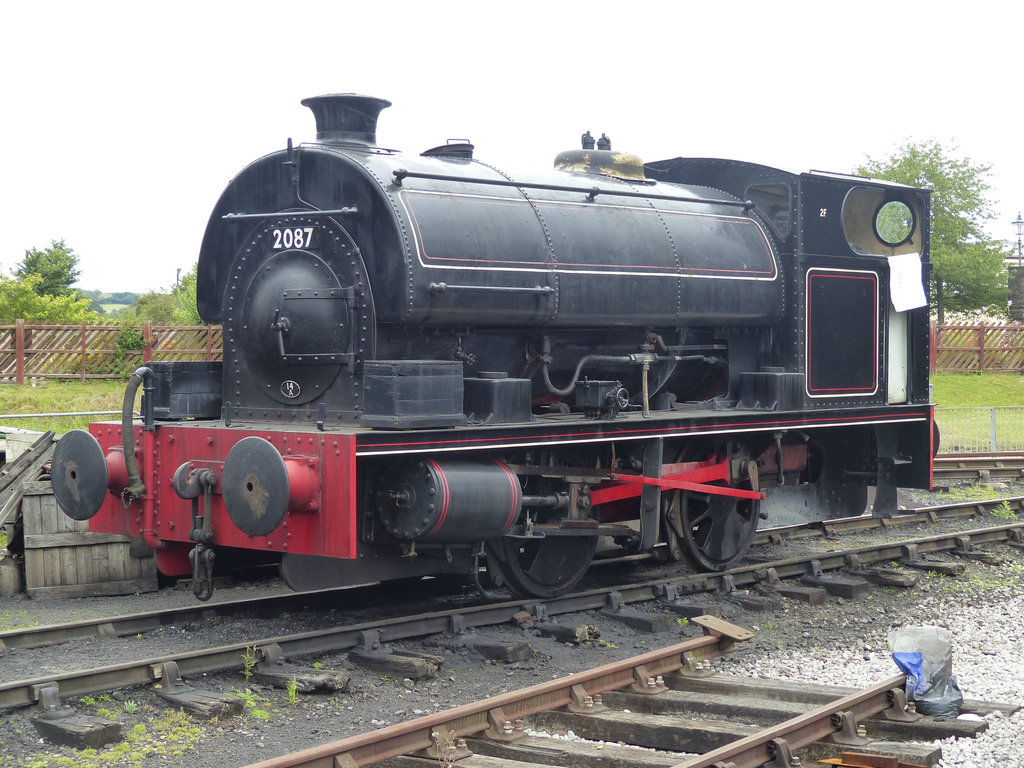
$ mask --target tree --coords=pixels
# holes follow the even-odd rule
[[[38,275],[41,279],[38,285],[40,291],[49,296],[66,296],[73,293],[72,285],[77,282],[80,272],[78,268],[79,257],[61,240],[53,240],[50,247],[44,250],[32,249],[26,251],[24,258],[14,270],[14,275],[23,279],[31,275]]]
[[[173,294],[153,292],[142,295],[125,310],[120,319],[123,324],[137,325],[147,321],[162,325],[174,323],[175,300]]]
[[[101,322],[100,316],[91,309],[90,301],[75,294],[56,296],[45,294],[42,290],[42,277],[37,274],[30,274],[19,280],[0,274],[0,323],[11,324],[20,319],[30,323],[51,324],[77,324],[82,322],[91,323]]]
[[[196,263],[187,274],[183,276],[175,287],[173,293],[175,300],[174,318],[175,322],[187,325],[202,325],[203,321],[199,315],[196,302],[196,293],[198,269],[198,263]]]
[[[1004,260],[1009,254],[1004,244],[986,238],[983,225],[994,217],[989,198],[990,186],[987,178],[992,166],[977,164],[965,157],[959,158],[935,141],[918,143],[908,142],[896,150],[891,157],[880,160],[870,158],[856,173],[932,190],[931,205],[931,260],[933,268],[930,290],[932,303],[936,308],[939,322],[943,322],[945,310],[972,310],[995,304],[1005,308],[1008,292]]]

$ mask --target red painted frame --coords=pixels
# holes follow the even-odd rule
[[[215,546],[232,547],[269,552],[317,555],[346,559],[356,558],[358,545],[356,501],[357,496],[355,438],[350,434],[274,429],[255,430],[208,426],[200,422],[157,425],[152,433],[144,434],[140,426],[135,428],[134,444],[140,475],[147,484],[144,498],[125,506],[112,491],[89,524],[92,531],[144,536],[144,505],[153,504],[152,535],[168,546],[158,551],[158,566],[163,572],[177,575],[190,572],[185,554],[195,544],[188,538],[191,527],[191,501],[179,498],[171,487],[171,478],[179,466],[189,462],[193,468],[210,468],[218,478],[211,497],[211,518]],[[237,529],[223,504],[219,482],[223,468],[223,459],[237,442],[252,435],[267,440],[287,459],[298,459],[317,474],[319,482],[313,502],[300,509],[288,509],[281,524],[267,536],[251,536]],[[104,423],[89,426],[105,453],[121,449],[122,433],[120,424]]]

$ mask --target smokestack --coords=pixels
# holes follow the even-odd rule
[[[327,143],[355,143],[376,146],[376,124],[380,112],[391,105],[390,101],[374,97],[348,93],[342,94],[330,94],[302,99],[301,104],[311,109],[315,116],[317,131],[316,140]]]

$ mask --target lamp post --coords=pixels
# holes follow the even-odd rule
[[[1018,267],[1021,267],[1022,253],[1022,236],[1024,236],[1024,221],[1019,210],[1017,219],[1011,223],[1015,225],[1018,237]]]

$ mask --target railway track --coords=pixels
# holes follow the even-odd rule
[[[44,686],[53,686],[61,697],[89,695],[131,686],[159,683],[171,663],[179,675],[193,675],[242,668],[246,655],[253,654],[260,660],[352,651],[371,653],[382,644],[439,634],[464,634],[486,626],[506,625],[525,615],[540,623],[557,616],[599,610],[620,611],[632,604],[656,601],[668,611],[693,612],[688,598],[707,591],[725,595],[738,591],[765,587],[785,595],[810,589],[850,597],[869,589],[871,583],[893,583],[880,564],[899,560],[919,569],[935,568],[949,573],[949,565],[925,560],[925,555],[952,552],[968,557],[984,557],[983,545],[1024,541],[1024,522],[956,530],[926,536],[895,539],[853,547],[814,552],[803,556],[753,562],[721,573],[679,574],[581,591],[545,600],[517,600],[460,606],[456,608],[279,636],[248,639],[244,642],[134,660],[110,666],[56,673],[0,683],[0,708],[23,707],[38,703]],[[191,621],[204,621],[224,613],[263,613],[285,606],[294,611],[300,602],[323,605],[338,597],[337,593],[326,592],[144,613],[0,633],[0,640],[6,648],[36,648],[81,637],[109,637],[139,634],[153,628]],[[853,531],[977,515],[993,501],[928,508],[891,520],[855,518],[793,529],[777,529],[766,534],[766,541],[798,540],[809,535],[835,535],[838,530]],[[1024,498],[1005,500],[1020,509]]]
[[[390,766],[416,768],[435,762],[443,766],[457,763],[468,768],[524,768],[529,765],[621,765],[687,768],[756,768],[767,763],[796,767],[805,759],[837,759],[847,766],[879,766],[886,757],[894,764],[934,765],[942,750],[920,742],[951,737],[973,737],[985,729],[983,722],[938,721],[915,714],[904,697],[906,678],[900,674],[858,691],[769,680],[751,681],[706,676],[695,659],[714,657],[751,638],[749,632],[712,617],[697,617],[706,636],[535,686],[255,764],[249,768],[312,768],[316,766],[368,766],[388,760]],[[1015,712],[1013,705],[965,702],[963,711],[980,715]],[[569,731],[585,740],[556,740],[547,734]]]
[[[457,764],[466,768],[525,768],[530,765],[597,766],[629,765],[638,768],[703,768],[726,766],[752,768],[768,763],[796,767],[799,760],[841,759],[846,766],[878,766],[880,756],[893,761],[892,765],[935,766],[942,750],[925,742],[952,737],[972,739],[985,731],[987,722],[940,721],[917,716],[904,698],[905,676],[889,676],[859,690],[770,679],[753,680],[711,674],[710,662],[752,639],[752,632],[712,616],[694,617],[704,636],[510,692],[253,764],[251,768],[299,768],[309,766],[370,766],[387,760],[391,768]],[[165,668],[156,688],[170,691],[166,698],[203,716],[229,717],[236,713],[219,709],[214,694],[200,694],[177,679],[178,668]],[[981,716],[996,713],[1006,717],[1017,710],[1016,705],[966,701],[961,710]],[[94,727],[108,732],[107,721],[94,725],[74,714],[68,727],[77,737]],[[41,732],[54,733],[62,726],[55,717]],[[41,685],[44,696],[54,702],[54,692]],[[569,731],[580,738],[558,738]]]
[[[940,454],[934,458],[934,475],[937,480],[1021,480],[1024,476],[1024,454],[992,453],[980,454]]]
[[[244,615],[271,615],[284,611],[322,610],[336,606],[344,597],[348,607],[352,606],[351,590],[327,590],[284,594],[220,602],[192,603],[184,607],[144,611],[57,624],[0,631],[0,650],[18,648],[31,649],[91,638],[128,637],[166,627]],[[927,537],[884,545],[875,550],[833,551],[824,561],[817,555],[788,559],[782,563],[761,562],[718,574],[687,574],[676,577],[667,576],[641,583],[636,591],[618,583],[592,594],[616,593],[635,601],[654,598],[660,588],[679,595],[753,585],[764,579],[760,572],[771,569],[781,578],[804,575],[816,561],[823,571],[848,567],[847,561],[854,557],[863,564],[906,557],[905,547],[916,547],[923,551],[938,552],[958,549],[957,537],[969,536],[974,545],[995,540],[1016,540],[1018,527],[1010,525],[988,531],[968,531],[935,538]],[[970,519],[1006,505],[1024,518],[1024,497],[1017,496],[998,499],[953,503],[910,510],[894,518],[883,519],[868,517],[839,519],[759,531],[754,537],[754,546],[781,542],[837,536],[860,531],[888,530],[949,520]],[[442,612],[447,621],[473,627],[507,620],[510,614],[497,606],[474,606]],[[573,609],[571,596],[550,601],[554,614]],[[363,605],[381,601],[383,595],[372,587],[361,596]],[[594,607],[593,596],[582,598],[580,611]],[[357,634],[375,628],[370,624],[350,629]],[[502,603],[508,607],[522,606],[523,600]],[[426,622],[424,629],[437,627],[433,619]],[[5,704],[0,687],[0,708]],[[396,637],[401,633],[394,629],[388,632]]]

